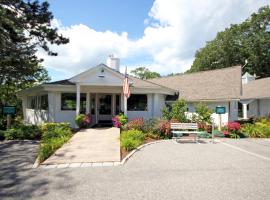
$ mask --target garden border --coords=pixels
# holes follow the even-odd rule
[[[124,159],[119,162],[103,162],[81,163],[66,163],[53,165],[39,164],[38,162],[38,158],[36,161],[33,165],[32,168],[48,168],[46,169],[55,168],[62,168],[87,167],[96,167],[115,166],[123,166],[135,153],[144,148],[150,145],[157,144],[157,143],[173,141],[172,139],[161,139],[163,140],[158,140],[140,145],[140,146],[133,150],[129,153],[127,155]],[[222,142],[214,138],[214,143],[220,143]],[[212,141],[212,139],[203,139],[211,143]]]
[[[159,140],[143,144],[138,147],[130,152],[120,163],[120,165],[124,165],[130,158],[131,157],[138,151],[143,148],[150,145],[159,143],[167,141],[173,141],[170,139],[161,139],[163,140]]]

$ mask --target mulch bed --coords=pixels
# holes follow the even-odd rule
[[[132,151],[126,151],[126,150],[122,148],[120,149],[121,153],[121,160],[122,160]],[[159,139],[147,138],[146,138],[143,144],[145,144],[156,141]]]

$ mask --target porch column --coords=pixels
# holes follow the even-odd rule
[[[76,84],[76,115],[79,115],[80,113],[80,85],[78,84]]]
[[[116,114],[116,94],[112,94],[112,115],[115,116]]]
[[[98,93],[96,93],[95,96],[95,118],[97,124],[98,122],[98,111],[99,113],[98,104]]]
[[[247,106],[248,104],[247,103],[243,103],[242,105],[243,115],[243,119],[248,119],[247,114]]]
[[[90,112],[90,94],[88,93],[86,93],[86,114],[89,114]]]

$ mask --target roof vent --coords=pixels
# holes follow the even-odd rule
[[[114,70],[119,72],[120,66],[120,59],[113,56],[115,55],[112,54],[108,56],[107,61],[107,66],[113,69],[114,69]]]

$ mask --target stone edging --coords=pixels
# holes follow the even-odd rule
[[[53,168],[64,168],[83,167],[94,167],[113,166],[117,166],[124,165],[136,152],[145,147],[150,145],[168,141],[173,141],[170,139],[162,139],[164,140],[159,140],[155,141],[140,145],[140,146],[130,152],[122,161],[118,162],[102,162],[84,163],[74,163],[58,164],[54,165],[38,164],[38,158],[32,167],[33,168],[39,168],[37,167],[44,168],[48,168],[46,169]],[[216,142],[221,142],[218,140],[213,140]],[[207,139],[208,142],[211,139]]]
[[[145,147],[153,144],[160,143],[166,141],[172,141],[167,139],[166,140],[162,139],[164,140],[159,140],[151,142],[141,145],[135,149],[130,152],[120,163],[122,165],[123,165],[128,161],[126,160],[130,160],[128,159],[134,155],[132,154],[134,154],[141,149]]]
[[[151,142],[141,145],[129,153],[122,161],[118,162],[102,162],[84,163],[74,163],[58,164],[52,165],[54,164],[48,165],[50,164],[39,164],[38,160],[37,158],[34,164],[33,163],[32,169],[37,168],[49,169],[56,168],[66,168],[85,167],[98,167],[113,166],[117,166],[124,165],[130,157],[132,157],[134,153],[147,146],[158,143],[166,141],[171,141],[169,140],[159,140]]]
[[[80,168],[87,167],[103,167],[112,166],[116,166],[120,165],[120,162],[96,162],[90,163],[92,162],[88,163],[87,162],[85,163],[73,163],[57,164],[42,164],[37,167],[40,168],[46,169],[59,168],[71,168],[82,167]]]

